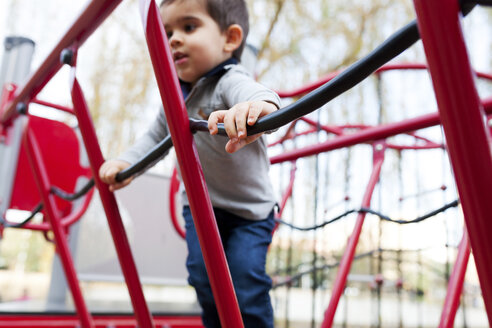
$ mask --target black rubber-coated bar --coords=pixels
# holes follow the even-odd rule
[[[54,186],[51,187],[51,193],[52,193],[61,198],[68,201],[73,201],[81,197],[87,193],[94,185],[95,184],[94,179],[90,179],[80,190],[72,194],[65,191],[58,187]]]
[[[159,159],[162,155],[172,147],[172,143],[171,136],[169,135],[155,146],[140,160],[136,163],[124,170],[123,170],[116,175],[115,179],[117,182],[121,182],[146,168],[152,163]]]
[[[466,0],[463,2],[466,2],[468,4],[474,4],[484,6],[492,6],[492,0]]]
[[[33,219],[36,214],[40,212],[43,208],[43,204],[39,203],[26,219],[25,218],[22,222],[16,223],[12,223],[0,216],[0,224],[4,226],[4,227],[8,227],[19,228],[23,226]]]

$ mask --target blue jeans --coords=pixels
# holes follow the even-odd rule
[[[272,282],[265,269],[267,249],[272,239],[272,232],[274,225],[273,210],[265,220],[255,221],[245,219],[218,208],[214,208],[218,227],[227,260],[245,328],[273,328],[273,311],[269,294]],[[205,327],[210,328],[221,327],[218,315],[193,221],[190,208],[185,205],[183,212],[186,224],[186,239],[189,253],[186,264],[189,275],[188,282],[195,288],[198,300],[202,309],[202,319]]]

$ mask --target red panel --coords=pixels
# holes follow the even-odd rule
[[[28,128],[32,130],[41,149],[41,151],[51,184],[61,188],[66,191],[73,192],[75,188],[75,184],[79,176],[91,177],[90,168],[81,166],[80,161],[80,148],[79,141],[73,129],[61,122],[34,116],[31,116]],[[22,147],[20,153],[10,207],[8,208],[31,211],[41,200],[27,158],[26,150]],[[62,216],[66,215],[71,212],[72,207],[70,202],[57,198],[57,205]]]

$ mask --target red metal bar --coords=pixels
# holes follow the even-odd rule
[[[300,88],[290,91],[277,91],[277,94],[282,98],[287,98],[299,96],[309,92],[317,88],[336,77],[341,71],[337,71],[335,72],[329,73],[329,74],[319,80],[312,83],[306,85]]]
[[[37,186],[43,202],[45,213],[50,223],[56,245],[56,249],[62,264],[66,279],[71,291],[73,299],[78,315],[80,322],[83,327],[94,327],[93,321],[86,305],[79,285],[77,276],[71,256],[64,227],[62,226],[57,209],[54,196],[50,194],[50,189],[51,185],[49,179],[40,150],[35,137],[30,129],[26,128],[23,144],[27,151],[29,162],[33,172]]]
[[[98,189],[101,200],[105,211],[109,226],[115,246],[116,251],[129,292],[135,314],[140,327],[154,327],[150,313],[146,302],[144,296],[137,270],[116,201],[114,194],[109,191],[108,185],[102,182],[99,177],[98,171],[104,160],[97,138],[94,126],[90,116],[89,110],[84,97],[80,86],[75,75],[75,68],[72,68],[71,75],[71,94],[75,113],[79,123],[81,133],[88,156],[95,184]]]
[[[160,17],[158,6],[153,0],[140,0],[140,6],[143,25],[154,70],[165,112],[167,121],[180,168],[181,175],[186,189],[195,226],[202,250],[202,252],[222,326],[228,328],[238,328],[243,327],[242,320],[225,256],[212,208],[200,163],[189,125],[189,119],[179,85],[167,39]]]
[[[170,183],[169,192],[169,202],[171,221],[178,235],[185,239],[186,235],[185,229],[179,224],[178,220],[178,216],[176,212],[176,196],[179,190],[179,186],[178,173],[176,166],[173,171]]]
[[[366,213],[359,213],[356,222],[353,232],[348,241],[345,251],[341,260],[337,276],[335,280],[329,305],[325,313],[321,328],[327,328],[332,327],[333,321],[340,298],[346,284],[347,278],[354,256],[356,247],[360,236]],[[378,147],[374,147],[374,153],[373,168],[362,202],[361,207],[370,207],[371,200],[374,189],[379,179],[382,165],[384,161],[384,147],[378,151]]]
[[[298,120],[295,120],[289,124],[289,126],[282,137],[281,137],[276,141],[268,145],[268,147],[272,147],[282,143],[287,140],[294,138],[295,132],[295,125],[297,124]]]
[[[62,65],[59,58],[61,51],[76,44],[80,47],[97,28],[111,13],[119,4],[123,0],[92,0],[65,34],[41,65],[31,76],[24,86],[17,89],[15,99],[9,103],[3,114],[0,118],[0,122],[6,124],[18,115],[15,110],[16,106],[19,102],[28,102],[36,96],[59,70]]]
[[[487,73],[477,71],[475,72],[477,76],[477,77],[488,80],[492,81],[492,74],[488,73]]]
[[[281,218],[287,202],[290,197],[292,196],[293,188],[295,180],[297,167],[296,161],[291,162],[290,179],[289,184],[284,193],[279,207],[280,208],[278,214],[277,213],[277,218]]]
[[[482,100],[482,104],[484,109],[488,114],[492,113],[492,97],[490,98],[489,98]]]
[[[331,140],[314,145],[304,147],[301,149],[288,152],[275,156],[271,157],[271,163],[274,164],[286,161],[291,161],[303,157],[314,155],[319,153],[363,143],[383,139],[387,137],[428,127],[435,125],[439,123],[439,117],[437,113],[433,113],[404,121],[405,122],[392,123],[375,127],[371,127],[352,134],[339,136]]]
[[[417,139],[425,141],[425,144],[419,145],[400,145],[389,143],[387,143],[387,148],[390,148],[398,150],[410,149],[414,150],[429,149],[442,148],[443,146],[427,139],[416,135],[411,131],[410,135]],[[324,131],[328,133],[336,134],[338,136],[344,135],[345,133],[343,130],[346,128],[351,128],[366,129],[370,127],[365,125],[361,126],[332,126],[320,125],[320,128]],[[314,127],[317,126],[317,122],[306,117],[302,117],[300,120],[304,121]],[[296,135],[294,137],[307,133],[317,132],[317,129],[312,129]]]
[[[80,324],[76,316],[71,313],[57,314],[46,314],[42,313],[25,315],[26,314],[4,314],[0,313],[0,328],[51,328],[55,327],[60,328],[79,328]],[[156,326],[164,328],[203,328],[202,320],[199,315],[155,315],[154,320]],[[109,315],[104,314],[93,316],[96,328],[130,328],[139,327],[134,317],[126,314],[118,315]]]
[[[492,228],[492,203],[489,198],[492,193],[492,158],[489,132],[484,123],[485,114],[474,83],[474,74],[471,68],[460,24],[460,9],[458,0],[414,0],[419,28],[428,62],[430,74],[432,79],[450,158],[453,168],[471,244],[473,250],[484,301],[490,325],[492,326],[492,254],[492,239],[490,235]]]
[[[10,83],[6,83],[0,90],[1,94],[0,95],[0,118],[2,116],[6,106],[10,100],[14,98],[15,91],[17,87],[15,84]],[[0,122],[0,136],[2,139],[1,141],[8,144],[10,143],[10,140],[8,139],[7,126],[6,126]]]
[[[458,253],[448,285],[447,293],[440,321],[439,328],[450,328],[454,327],[454,321],[460,302],[460,297],[462,292],[467,266],[470,254],[470,244],[467,231],[465,226],[463,233],[463,236],[458,249]]]
[[[399,145],[391,143],[387,143],[387,148],[390,148],[396,150],[419,150],[434,149],[438,149],[443,148],[443,145],[438,144],[431,142],[420,145]]]
[[[426,64],[416,63],[395,63],[393,64],[387,64],[377,69],[375,73],[378,74],[384,72],[396,70],[424,70],[428,69]]]
[[[338,75],[341,71],[337,71],[329,74],[325,76],[314,82],[308,84],[304,86],[293,90],[287,91],[277,91],[277,92],[281,98],[287,98],[298,97],[312,91],[328,82]],[[380,74],[388,71],[401,70],[423,70],[427,69],[427,65],[418,63],[399,63],[395,64],[388,64],[381,67],[375,71],[375,74]],[[481,72],[476,72],[477,76],[488,80],[492,80],[492,74],[485,73]]]
[[[32,101],[32,103],[35,103],[44,106],[60,110],[66,112],[70,114],[74,114],[74,113],[73,109],[65,106],[63,106],[45,101],[35,98]]]
[[[328,141],[314,145],[304,147],[301,149],[288,152],[271,157],[270,162],[274,164],[282,162],[295,160],[299,158],[314,155],[319,153],[363,143],[371,142],[375,140],[384,139],[388,137],[429,127],[439,124],[440,120],[438,113],[433,113],[406,120],[401,122],[391,123],[374,127],[370,127],[361,131],[352,134],[340,136]],[[492,98],[483,101],[484,107],[487,113],[492,113]]]
[[[319,124],[319,128],[324,131],[328,133],[331,133],[337,135],[341,135],[345,132],[342,131],[344,130],[339,127],[335,126],[331,126],[323,125]],[[317,128],[319,123],[307,117],[302,117],[299,119],[307,123],[312,126]]]

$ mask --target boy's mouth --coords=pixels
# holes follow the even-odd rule
[[[177,52],[173,53],[173,59],[176,65],[182,64],[183,63],[187,61],[188,56],[185,54],[180,52]]]

